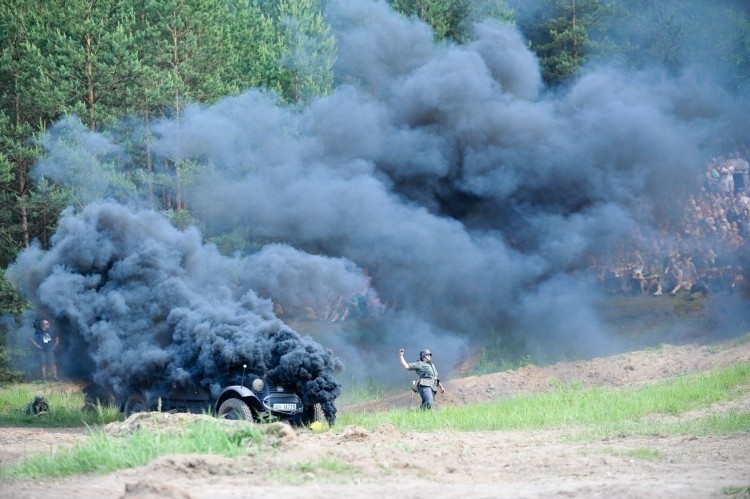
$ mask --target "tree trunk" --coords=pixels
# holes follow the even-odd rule
[[[179,74],[178,69],[180,65],[179,48],[179,38],[177,20],[176,16],[173,16],[173,29],[172,33],[173,49],[173,69]],[[177,161],[173,161],[175,179],[174,183],[175,193],[175,210],[178,210],[182,209],[182,195],[180,178]],[[181,104],[181,94],[179,89],[175,89],[175,99],[174,118],[177,123],[179,123]],[[179,138],[177,142],[179,148]]]
[[[28,211],[23,201],[26,197],[27,183],[27,174],[25,162],[21,160],[16,162],[16,176],[18,184],[18,194],[20,202],[19,205],[19,213],[22,236],[23,247],[28,249],[31,240],[28,221]],[[20,95],[15,91],[14,103],[15,109],[16,126],[20,127],[22,123]],[[18,82],[17,75],[15,75],[16,80],[15,84],[16,90],[18,87]]]
[[[96,125],[94,119],[95,119],[94,106],[94,82],[93,73],[92,50],[92,35],[88,32],[85,37],[86,47],[86,64],[87,86],[88,91],[86,101],[89,113],[89,127],[94,129]]]
[[[154,181],[153,177],[154,173],[151,146],[150,126],[149,124],[150,114],[146,105],[145,121],[147,129],[145,136],[146,138],[146,149],[145,153],[146,157],[146,162],[148,190],[149,208],[154,209],[155,208],[154,189]]]
[[[578,67],[579,55],[578,40],[576,28],[577,28],[577,19],[576,4],[576,0],[572,0],[571,6],[572,10],[572,23],[573,41],[572,54],[575,65],[575,67]]]

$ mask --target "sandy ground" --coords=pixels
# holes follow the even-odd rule
[[[464,432],[443,431],[431,433],[403,432],[386,425],[372,431],[350,426],[327,432],[272,430],[271,446],[261,455],[231,459],[206,455],[175,455],[163,457],[143,467],[108,474],[39,481],[19,480],[0,482],[0,498],[57,498],[64,494],[72,498],[242,498],[254,496],[308,498],[397,496],[410,498],[519,497],[682,497],[750,497],[750,432],[721,437],[651,435],[646,437],[619,436],[608,439],[580,439],[575,430]],[[541,367],[535,366],[479,377],[458,378],[447,382],[448,393],[440,399],[438,407],[549,390],[556,380],[588,386],[631,386],[699,371],[750,361],[750,341],[708,345],[667,346],[600,359]],[[0,433],[0,465],[7,465],[35,452],[48,452],[87,438],[85,430],[1,428]],[[378,410],[417,404],[409,392],[389,399],[340,408],[340,412]],[[684,419],[729,411],[750,413],[750,387],[744,398],[680,417]],[[130,420],[107,427],[113,435],[126,433],[138,425]],[[188,415],[162,415],[178,427]]]

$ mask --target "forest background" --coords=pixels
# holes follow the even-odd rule
[[[205,239],[216,244],[224,254],[247,253],[268,242],[245,227],[229,231],[208,224],[192,211],[187,189],[201,169],[211,167],[199,161],[163,158],[150,150],[151,125],[163,117],[177,121],[190,105],[208,105],[253,87],[275,95],[279,105],[292,109],[305,106],[344,83],[336,74],[337,44],[326,16],[327,0],[139,0],[42,2],[37,0],[10,0],[0,4],[0,313],[4,318],[0,331],[0,380],[6,381],[22,375],[9,367],[8,330],[27,305],[4,277],[4,271],[20,252],[36,242],[44,249],[49,246],[60,213],[68,206],[78,209],[103,196],[98,179],[106,179],[105,197],[116,199],[142,198],[151,209],[165,213],[177,228],[198,225]],[[750,7],[742,1],[654,0],[389,0],[393,9],[421,19],[431,26],[437,43],[464,44],[472,42],[475,23],[488,18],[516,24],[538,58],[547,93],[567,86],[599,59],[616,60],[625,67],[640,68],[657,65],[676,72],[693,63],[711,61],[725,88],[739,95],[747,95],[750,72]],[[75,182],[65,183],[34,173],[34,166],[44,157],[49,128],[61,122],[72,133],[90,131],[118,135],[119,143],[132,145],[126,162],[117,155],[78,157],[67,166]]]

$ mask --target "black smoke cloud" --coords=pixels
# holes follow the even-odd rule
[[[173,160],[194,159],[208,165],[190,195],[191,207],[215,232],[245,225],[257,237],[286,241],[288,253],[297,247],[354,263],[374,276],[373,286],[382,299],[397,305],[367,352],[349,345],[335,325],[322,337],[348,358],[347,365],[364,376],[389,375],[396,358],[378,356],[380,346],[435,349],[446,371],[471,339],[493,333],[512,334],[544,351],[574,345],[581,356],[610,349],[613,327],[598,313],[598,297],[580,277],[590,255],[604,254],[635,228],[647,235],[653,231],[652,202],[674,196],[673,187],[699,175],[715,138],[736,139],[748,106],[723,90],[706,71],[628,71],[612,66],[591,68],[568,88],[551,93],[542,86],[538,62],[514,26],[489,21],[476,26],[476,40],[464,46],[435,42],[426,24],[398,16],[383,1],[330,1],[329,18],[338,43],[336,70],[340,82],[333,92],[298,110],[280,106],[274,96],[253,90],[208,106],[193,106],[178,121],[164,120],[153,126],[158,139],[152,150]],[[252,291],[265,286],[273,298],[295,300],[296,285],[270,287],[276,271],[265,263],[248,269],[239,282]],[[42,173],[57,179],[67,179],[65,171],[47,162]],[[210,301],[205,287],[201,299]]]
[[[197,230],[178,231],[163,217],[152,211],[140,211],[110,202],[94,202],[77,214],[64,212],[48,252],[35,247],[24,252],[7,272],[41,313],[54,319],[62,334],[67,358],[63,360],[66,375],[95,382],[122,397],[138,389],[162,397],[174,386],[196,384],[209,388],[216,397],[223,386],[239,382],[245,363],[251,373],[268,376],[272,383],[296,388],[307,404],[322,403],[329,419],[335,417],[334,401],[341,387],[332,374],[341,367],[339,359],[308,336],[301,336],[274,316],[271,300],[259,296],[253,289],[261,289],[290,301],[305,300],[331,291],[354,293],[366,285],[365,277],[351,262],[306,254],[282,245],[275,245],[247,258],[229,258],[221,255],[214,246],[203,244]]]
[[[477,26],[476,41],[466,46],[433,43],[431,32],[420,22],[396,16],[383,2],[336,2],[330,16],[340,45],[336,70],[350,81],[298,113],[283,109],[254,91],[207,108],[196,108],[180,122],[164,122],[159,130],[163,152],[171,157],[209,155],[219,167],[203,182],[212,184],[210,192],[193,192],[196,208],[207,214],[220,199],[236,199],[232,210],[262,234],[280,236],[295,246],[323,248],[329,254],[346,256],[367,269],[377,269],[377,290],[383,297],[392,297],[420,323],[459,335],[515,327],[542,344],[570,336],[560,329],[572,329],[595,344],[609,333],[595,311],[595,299],[570,274],[591,254],[605,249],[636,228],[649,231],[651,201],[669,196],[674,186],[700,173],[706,154],[701,147],[728,128],[730,99],[724,91],[692,72],[674,78],[660,72],[626,72],[610,67],[590,71],[563,94],[544,93],[536,59],[513,26],[487,22]],[[424,328],[406,326],[393,337],[419,335]],[[560,291],[569,294],[563,307],[551,298]],[[206,135],[206,129],[221,130],[220,137]],[[545,328],[538,327],[538,317],[545,317]]]

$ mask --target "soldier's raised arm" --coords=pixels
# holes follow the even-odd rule
[[[404,369],[409,370],[409,365],[404,358],[405,351],[402,347],[399,351],[399,356],[400,362],[402,366]]]

